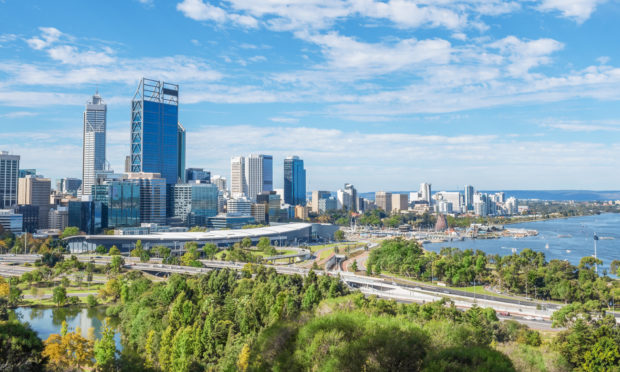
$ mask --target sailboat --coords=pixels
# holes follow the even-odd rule
[[[545,249],[549,250],[547,249],[549,249],[549,244],[548,243],[545,245]]]

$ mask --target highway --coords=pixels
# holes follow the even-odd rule
[[[476,305],[482,307],[491,307],[500,313],[507,314],[519,321],[549,326],[551,314],[561,306],[546,302],[521,301],[518,299],[479,295],[450,288],[440,288],[433,286],[421,284],[412,285],[384,278],[369,277],[341,271],[335,272],[325,272],[321,270],[314,270],[319,275],[339,276],[349,287],[359,290],[366,295],[375,295],[381,298],[391,299],[401,302],[410,302],[425,303],[447,298],[453,301],[457,307],[465,309]],[[203,274],[215,269],[226,269],[241,270],[247,264],[238,262],[207,260],[199,260],[204,267],[193,267],[163,264],[159,262],[141,262],[137,257],[125,257],[125,268],[155,273],[175,273],[192,275]],[[17,264],[32,263],[38,259],[38,255],[0,255],[0,275],[7,276],[15,276],[34,269],[34,267],[14,266]],[[310,269],[292,266],[274,265],[263,265],[272,268],[281,274],[291,275],[296,274],[306,276]],[[98,265],[106,265],[112,260],[110,256],[78,255],[78,259],[83,262],[93,262]],[[6,264],[11,262],[13,266]]]

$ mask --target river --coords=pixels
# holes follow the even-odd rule
[[[20,307],[12,310],[12,315],[17,316],[22,323],[29,323],[33,329],[42,340],[46,340],[52,333],[60,334],[61,330],[62,320],[66,321],[69,332],[75,331],[77,327],[81,327],[81,335],[86,338],[90,327],[94,328],[95,336],[98,340],[101,336],[102,326],[106,316],[106,308],[101,306],[93,308],[70,307],[48,308]],[[117,332],[115,336],[117,351],[122,349],[120,334]]]
[[[601,238],[597,243],[597,257],[603,261],[603,268],[608,270],[612,261],[620,258],[620,214],[609,213],[597,215],[566,218],[506,225],[507,228],[520,228],[538,230],[538,236],[522,238],[476,239],[467,239],[460,241],[424,244],[424,248],[431,251],[439,252],[442,247],[454,247],[462,249],[468,249],[481,250],[488,254],[511,255],[514,249],[517,253],[527,248],[537,251],[544,252],[547,260],[555,259],[568,260],[572,265],[577,265],[582,257],[594,255],[594,232]]]

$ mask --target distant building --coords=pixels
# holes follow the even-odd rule
[[[141,198],[140,189],[140,183],[133,180],[110,180],[101,184],[97,184],[92,187],[92,200],[101,202],[103,207],[102,216],[102,226],[105,228],[111,228],[139,226],[141,221],[140,218],[140,202]]]
[[[7,209],[16,205],[17,205],[18,193],[18,180],[20,156],[18,155],[9,155],[8,151],[0,151],[0,209]]]
[[[463,200],[463,195],[459,192],[452,192],[442,191],[434,194],[432,198],[437,203],[443,201],[452,204],[452,210],[456,213],[462,212]]]
[[[211,183],[215,184],[221,192],[222,191],[227,191],[227,187],[226,178],[219,175],[214,175],[211,179]]]
[[[321,214],[338,209],[338,202],[335,198],[330,196],[329,198],[325,198],[319,199],[318,206],[319,213]]]
[[[76,195],[82,184],[82,180],[75,178],[62,178],[57,181],[57,191],[66,194]]]
[[[357,212],[358,210],[357,204],[358,200],[357,191],[353,185],[345,182],[344,189],[339,189],[337,192],[338,209],[345,209],[350,211]]]
[[[247,196],[248,192],[245,174],[245,158],[241,156],[231,158],[231,195],[233,198],[240,197],[245,195]]]
[[[251,211],[252,201],[247,198],[237,198],[228,200],[227,205],[227,213],[230,214],[244,215],[248,216],[251,215]]]
[[[55,208],[50,209],[49,214],[49,229],[57,229],[63,231],[68,225],[68,207],[58,206]]]
[[[209,171],[206,171],[202,168],[187,168],[185,171],[185,182],[189,183],[199,181],[203,183],[211,183],[211,175]]]
[[[392,209],[392,195],[390,192],[378,191],[379,192],[375,192],[375,204],[386,213],[391,213]]]
[[[474,200],[473,198],[474,194],[474,187],[470,185],[466,185],[465,187],[464,194],[464,210],[465,212],[469,211],[473,211],[474,207],[473,208]]]
[[[178,181],[183,182],[187,182],[185,169],[186,165],[186,131],[184,127],[181,123],[178,123],[177,140],[177,161],[178,177]]]
[[[125,173],[127,173],[131,172],[131,156],[129,155],[125,157],[124,170]]]
[[[102,227],[103,207],[101,202],[91,201],[70,201],[68,207],[68,226],[78,227],[80,231],[82,231],[89,235],[98,234],[102,231]]]
[[[82,195],[91,195],[91,187],[94,185],[96,172],[105,169],[106,159],[106,134],[107,106],[103,101],[97,91],[90,101],[86,104],[83,116],[83,136],[82,191]]]
[[[12,233],[17,234],[22,232],[23,224],[23,216],[20,214],[14,213],[14,211],[10,209],[0,209],[0,225],[4,230]]]
[[[51,180],[46,178],[40,178],[29,175],[24,178],[19,179],[18,205],[33,205],[39,207],[39,224],[38,229],[48,229],[48,214],[51,207],[50,203],[51,187]]]
[[[303,160],[296,156],[290,156],[284,159],[284,203],[292,205],[299,205],[306,206],[306,172]]]
[[[162,225],[166,225],[166,207],[167,193],[166,180],[157,173],[127,173],[127,180],[133,180],[140,185],[140,223],[156,223]]]
[[[268,214],[268,204],[260,203],[255,203],[251,205],[251,215],[254,219],[256,223],[263,223],[267,221]]]
[[[23,232],[34,233],[39,227],[39,206],[33,205],[18,205],[15,212],[22,215],[23,227]]]
[[[396,213],[400,213],[402,211],[407,211],[409,208],[409,195],[407,194],[392,194],[391,207],[391,211]]]
[[[36,169],[20,169],[19,172],[19,178],[24,178],[28,175],[36,176],[37,172]]]
[[[431,196],[432,194],[431,188],[431,184],[429,183],[421,183],[419,192],[421,201],[426,201],[430,206],[432,202]]]
[[[505,209],[507,214],[511,215],[518,214],[519,212],[519,206],[518,201],[519,200],[514,197],[510,197],[506,200],[505,205]]]
[[[294,209],[295,213],[294,218],[295,216],[295,219],[305,220],[309,219],[308,218],[309,207],[300,205],[296,205]]]
[[[214,217],[210,217],[208,221],[208,227],[216,229],[240,229],[244,226],[250,224],[254,224],[255,222],[254,218],[250,215],[238,215],[227,213],[229,214],[218,215]]]
[[[318,190],[312,192],[311,201],[312,212],[316,213],[320,213],[319,207],[319,203],[320,199],[326,199],[330,197],[331,197],[331,192],[327,191],[322,191]]]
[[[252,200],[256,200],[256,195],[264,191],[273,191],[273,156],[260,154],[258,155],[253,154],[245,158],[245,175],[247,187],[247,194],[246,196]]]
[[[209,217],[215,217],[218,213],[218,197],[219,191],[215,185],[204,183],[198,183],[201,181],[194,181],[194,183],[178,184],[174,186],[174,216],[180,218],[183,222],[189,226],[195,226],[197,225],[206,226]]]

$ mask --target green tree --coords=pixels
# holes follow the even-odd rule
[[[258,242],[257,247],[260,250],[264,252],[271,248],[271,243],[269,238],[267,237],[261,237]]]
[[[115,255],[119,255],[121,254],[119,249],[115,246],[117,245],[113,245],[110,249],[108,254],[111,256]]]
[[[111,260],[109,266],[110,264],[110,272],[113,274],[119,274],[121,271],[125,263],[124,259],[119,255],[114,255]]]
[[[98,245],[95,250],[96,253],[101,255],[106,254],[107,250],[106,250],[105,246],[101,245]]]
[[[354,260],[351,266],[351,268],[353,272],[357,272],[358,270],[357,260]]]
[[[4,371],[43,371],[45,366],[45,360],[42,354],[44,347],[43,343],[28,324],[23,324],[16,320],[10,321],[0,321],[0,368]]]
[[[116,362],[116,346],[114,338],[114,330],[109,325],[107,319],[103,325],[102,337],[94,343],[94,355],[96,362],[97,368],[104,371],[111,371]]]
[[[247,249],[251,247],[252,246],[252,242],[250,238],[246,237],[241,241],[241,247]]]
[[[206,243],[203,247],[203,252],[204,254],[207,259],[213,259],[218,251],[218,250],[217,246],[213,243]]]
[[[67,300],[67,296],[66,289],[64,286],[58,286],[53,289],[52,301],[58,306],[61,306],[65,304]]]
[[[72,236],[79,235],[80,231],[78,227],[66,227],[60,236],[61,239]]]
[[[98,305],[97,300],[95,296],[91,294],[89,294],[86,299],[87,305],[90,307],[94,307]]]
[[[334,239],[339,242],[344,240],[345,239],[345,235],[344,231],[340,230],[337,230],[334,234]]]

